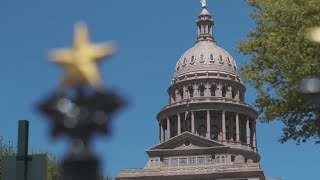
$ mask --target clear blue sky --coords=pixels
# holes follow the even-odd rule
[[[118,169],[142,167],[146,164],[147,156],[144,151],[158,143],[158,125],[155,117],[157,113],[168,101],[166,90],[172,78],[175,64],[182,53],[192,46],[196,37],[195,21],[201,10],[201,6],[198,0],[136,0],[67,0],[30,0],[26,1],[8,0],[1,0],[0,5],[0,65],[1,97],[0,101],[1,115],[0,135],[5,139],[17,141],[17,120],[22,119],[29,119],[31,123],[30,132],[30,151],[47,150],[61,158],[65,152],[66,139],[62,138],[54,141],[49,135],[49,127],[47,121],[35,111],[35,103],[52,91],[58,83],[61,71],[58,66],[50,64],[47,59],[47,51],[53,48],[70,46],[72,41],[73,25],[79,20],[85,21],[89,27],[92,41],[97,42],[112,40],[116,42],[119,50],[117,54],[103,63],[100,68],[104,80],[107,86],[116,90],[128,99],[129,105],[119,113],[113,120],[113,135],[107,138],[98,136],[95,141],[95,149],[102,158],[103,170],[115,176]],[[311,180],[319,178],[318,170],[319,154],[319,146],[307,143],[297,147],[293,141],[282,145],[277,142],[282,127],[281,123],[262,124],[258,123],[257,131],[259,152],[262,157],[261,164],[267,177],[283,177],[289,180]],[[219,45],[231,53],[239,65],[249,59],[235,52],[236,42],[244,38],[249,29],[254,29],[254,22],[248,17],[249,8],[243,0],[208,0],[208,9],[213,15],[215,20],[214,35]],[[254,101],[255,92],[247,85],[246,101],[252,105]]]

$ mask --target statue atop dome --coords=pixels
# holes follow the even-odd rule
[[[206,0],[200,0],[200,4],[201,3],[203,8],[207,7],[206,6]]]

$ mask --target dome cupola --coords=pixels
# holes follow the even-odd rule
[[[206,76],[204,77],[212,76],[227,76],[235,80],[240,81],[235,60],[233,58],[229,53],[222,48],[218,46],[212,34],[213,30],[214,21],[212,17],[204,5],[196,23],[198,28],[198,33],[196,41],[193,47],[186,51],[182,55],[176,64],[174,73],[173,82],[174,83],[185,80],[189,76],[197,75],[197,77]]]

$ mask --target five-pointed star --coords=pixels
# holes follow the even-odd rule
[[[59,86],[59,90],[62,91],[68,87],[82,85],[89,83],[90,86],[96,89],[101,88],[102,84],[99,74],[97,66],[97,61],[111,54],[114,50],[113,46],[104,44],[92,44],[90,43],[87,31],[85,24],[78,24],[75,26],[74,41],[73,47],[65,49],[56,50],[52,51],[50,55],[50,59],[54,62],[56,62],[62,65],[64,70],[62,79]]]

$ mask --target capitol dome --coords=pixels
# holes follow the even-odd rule
[[[206,75],[210,74],[216,76],[228,76],[234,79],[239,80],[236,62],[230,54],[222,48],[217,45],[212,34],[214,22],[212,17],[205,7],[203,8],[201,13],[198,17],[197,23],[198,29],[198,34],[197,39],[193,47],[188,50],[184,53],[182,55],[176,64],[174,72],[174,82],[178,81],[188,76],[196,74],[201,75]]]
[[[226,51],[222,48],[216,45],[216,43],[212,41],[197,41],[193,47],[188,50],[181,56],[176,65],[174,75],[174,79],[191,73],[212,72],[222,73],[227,74],[233,76],[238,76],[237,67],[236,63],[232,56]]]

